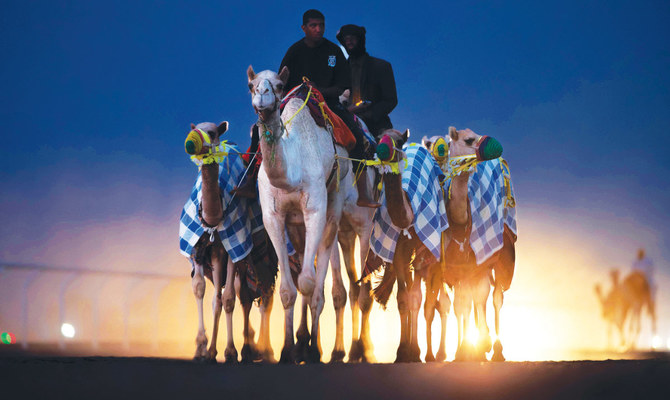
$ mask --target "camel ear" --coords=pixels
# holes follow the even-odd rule
[[[411,130],[407,129],[406,130],[403,134],[404,142],[406,142],[410,136],[410,131]]]
[[[458,139],[458,133],[455,127],[451,126],[449,128],[449,136],[452,140],[457,141]]]
[[[432,143],[428,137],[426,136],[425,135],[422,139],[422,144],[425,148],[430,150]]]
[[[226,121],[222,121],[218,126],[217,129],[219,136],[223,135],[228,129],[229,125],[230,124]]]
[[[279,78],[283,83],[285,85],[287,84],[289,76],[289,70],[287,66],[284,66],[280,72],[279,74]]]
[[[247,70],[248,81],[250,82],[254,79],[256,74],[255,73],[251,65],[250,65]]]
[[[196,125],[192,123],[190,124],[191,130],[195,130],[196,129]]]

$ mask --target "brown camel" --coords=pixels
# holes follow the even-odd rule
[[[243,253],[243,247],[239,246],[231,251],[225,248],[239,241],[239,237],[225,238],[225,244],[217,231],[224,218],[223,192],[219,182],[230,181],[236,183],[237,177],[227,176],[235,171],[238,176],[245,170],[240,157],[236,154],[233,160],[224,154],[216,156],[217,151],[233,152],[237,150],[230,146],[222,146],[219,137],[228,129],[228,122],[217,125],[211,123],[191,124],[191,130],[185,144],[186,151],[201,161],[200,170],[201,184],[199,196],[197,191],[198,181],[182,215],[180,234],[183,244],[188,231],[194,226],[200,226],[205,229],[191,250],[182,248],[182,253],[189,256],[193,267],[192,284],[197,303],[199,322],[194,360],[216,362],[218,329],[222,306],[226,314],[228,339],[224,356],[227,363],[237,363],[238,355],[233,342],[232,317],[236,292],[243,307],[244,323],[242,357],[242,362],[262,361],[275,362],[269,335],[269,319],[272,306],[274,283],[277,271],[277,259],[264,230],[259,227],[253,230],[249,229],[245,231],[250,238],[245,238],[247,247],[253,247],[254,251]],[[203,299],[206,285],[205,276],[214,284],[214,294],[212,306],[214,315],[211,342],[208,350],[203,315]],[[258,345],[254,340],[255,333],[248,319],[254,298],[259,298],[262,317]],[[188,207],[195,208],[200,217],[200,221],[190,219],[186,212]],[[246,210],[252,207],[246,203],[237,207]],[[190,228],[185,227],[184,221],[190,222]],[[220,161],[226,163],[225,167],[219,165]],[[223,226],[226,235],[229,227]],[[223,296],[220,290],[225,286]],[[195,202],[199,200],[199,209]]]
[[[491,348],[491,340],[486,319],[486,304],[491,286],[493,286],[493,302],[495,313],[495,328],[499,338],[499,316],[503,300],[503,292],[509,288],[513,274],[515,257],[514,246],[516,236],[506,224],[501,229],[501,248],[481,262],[477,260],[470,241],[472,232],[473,213],[481,211],[471,209],[469,194],[471,169],[464,167],[459,169],[458,164],[477,163],[498,158],[502,153],[502,148],[495,139],[481,136],[468,129],[460,130],[450,127],[447,158],[443,148],[440,154],[431,152],[437,159],[441,155],[442,166],[451,165],[445,169],[451,179],[445,187],[449,228],[444,235],[442,264],[444,281],[454,288],[454,309],[458,323],[458,343],[456,360],[486,360],[486,354]],[[479,333],[478,342],[473,348],[465,339],[472,308]],[[501,341],[497,339],[492,360],[499,361],[504,360]],[[436,140],[423,143],[431,147]]]
[[[374,291],[374,297],[381,305],[385,306],[396,282],[398,286],[397,299],[401,325],[401,336],[395,362],[421,362],[417,336],[418,316],[422,298],[421,279],[427,280],[430,294],[426,297],[432,301],[425,306],[429,315],[435,310],[437,301],[432,294],[434,290],[435,275],[440,276],[440,266],[433,250],[439,252],[440,228],[446,226],[446,218],[441,219],[443,203],[439,197],[439,169],[426,149],[415,144],[410,145],[405,152],[399,150],[407,140],[409,132],[401,133],[396,130],[386,130],[377,149],[379,159],[392,165],[398,163],[401,167],[395,170],[389,166],[382,167],[382,177],[384,188],[385,206],[376,215],[373,237],[381,235],[380,231],[389,230],[398,232],[392,253],[389,249],[383,251],[383,256],[375,251],[386,264],[381,281]],[[449,304],[442,300],[440,311],[448,310]],[[436,241],[434,249],[428,249],[427,244],[432,240]],[[428,224],[421,223],[426,215],[431,216]],[[375,257],[371,253],[368,257],[368,266]],[[415,210],[422,217],[415,221]],[[383,216],[380,212],[388,212],[388,220]],[[416,187],[416,180],[426,180]],[[431,348],[429,359],[434,358]],[[438,288],[442,280],[437,278]],[[426,204],[433,203],[433,209]],[[403,170],[404,163],[409,164]],[[433,214],[427,214],[430,209]],[[427,200],[425,204],[421,199]]]
[[[642,272],[634,271],[627,275],[623,282],[619,282],[619,270],[612,270],[610,274],[612,286],[608,294],[604,295],[599,284],[595,284],[595,290],[602,307],[602,315],[608,325],[608,343],[611,344],[612,326],[619,332],[620,344],[622,348],[635,348],[641,329],[641,318],[642,310],[645,306],[652,322],[652,331],[656,333],[656,325],[655,306],[647,280]],[[627,334],[625,327],[626,320],[629,324],[629,329]]]

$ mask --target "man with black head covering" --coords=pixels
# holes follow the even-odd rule
[[[366,52],[365,41],[366,31],[364,27],[350,24],[341,27],[336,36],[338,40],[345,48],[350,57],[348,61],[351,71],[350,95],[348,109],[364,121],[372,134],[377,137],[385,130],[393,127],[388,114],[397,106],[397,95],[393,71],[390,62],[371,56]]]

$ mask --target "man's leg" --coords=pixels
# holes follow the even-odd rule
[[[259,137],[259,132],[258,127],[255,123],[251,128],[251,142],[246,155],[242,155],[247,165],[250,161],[252,164],[248,166],[246,175],[243,182],[238,185],[235,189],[231,190],[231,194],[243,197],[252,198],[252,199],[257,197],[256,183],[260,165],[260,152],[254,159],[254,153],[258,153]]]
[[[366,139],[362,130],[356,122],[353,115],[338,104],[336,107],[332,107],[331,110],[343,120],[354,136],[356,140],[356,144],[349,154],[351,158],[358,159],[366,159],[365,149],[364,144]],[[381,205],[375,201],[372,194],[372,189],[369,184],[364,172],[357,181],[358,197],[357,206],[376,208]],[[352,162],[354,172],[361,168],[365,168],[364,164],[360,165],[361,163],[357,161]]]

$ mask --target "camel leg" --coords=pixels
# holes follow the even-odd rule
[[[474,298],[473,296],[475,311],[475,320],[479,332],[477,346],[476,344],[477,357],[484,361],[486,360],[486,353],[491,350],[492,343],[486,318],[486,310],[487,302],[490,290],[490,283],[488,275],[484,275],[477,280],[476,285],[473,289]]]
[[[451,306],[451,301],[444,287],[444,285],[440,280],[439,287],[438,296],[437,310],[440,316],[441,324],[441,331],[440,342],[437,354],[436,355],[436,361],[442,362],[446,360],[446,337],[447,319],[449,310]]]
[[[424,315],[426,323],[426,349],[425,362],[431,362],[435,361],[435,357],[433,353],[432,344],[432,324],[434,319],[437,303],[437,293],[432,277],[429,275],[426,281],[426,298],[424,304]]]
[[[276,361],[273,350],[271,346],[270,335],[270,317],[273,305],[273,291],[262,296],[260,305],[261,321],[259,334],[258,349],[262,356],[263,362],[275,363]]]
[[[344,327],[343,325],[344,311],[347,299],[346,289],[345,289],[341,274],[341,266],[338,246],[336,245],[337,241],[334,241],[332,248],[330,259],[332,270],[332,277],[333,281],[332,286],[332,292],[333,304],[335,309],[336,319],[336,336],[334,348],[331,355],[331,362],[342,362],[345,356],[343,338],[343,333]]]
[[[370,314],[374,300],[371,294],[372,290],[371,283],[372,282],[368,281],[360,285],[358,295],[358,305],[361,312],[361,316],[360,337],[359,341],[361,349],[361,362],[368,362],[373,363],[377,361],[374,355],[374,348],[370,333]],[[361,268],[363,268],[370,248],[369,239],[372,229],[372,224],[370,223],[357,232],[359,239],[359,257]]]
[[[241,286],[241,279],[239,274],[235,274],[235,288],[240,300],[243,310],[243,336],[244,340],[241,355],[242,363],[251,363],[260,360],[260,354],[256,346],[255,339],[255,332],[250,321],[250,312],[252,307],[253,301],[250,294],[246,293],[242,293],[242,291],[247,291],[247,288]]]
[[[397,303],[400,320],[400,342],[397,350],[396,363],[409,361],[409,342],[410,336],[409,317],[409,297],[406,279],[404,271],[398,269],[400,264],[393,263],[391,267],[396,269],[396,280],[398,285],[397,294]]]
[[[501,285],[496,283],[494,286],[493,295],[493,304],[495,312],[495,330],[497,339],[493,347],[494,351],[491,360],[494,361],[505,361],[505,358],[502,353],[503,348],[500,339],[500,326],[499,328],[500,311],[503,304],[503,291]]]
[[[207,344],[208,340],[206,335],[204,323],[203,306],[203,302],[206,286],[206,282],[204,276],[203,267],[191,259],[194,270],[194,274],[192,280],[192,286],[194,295],[196,299],[198,314],[198,330],[196,340],[196,349],[194,359],[198,361],[204,360],[207,356]]]
[[[345,266],[349,281],[349,301],[351,310],[352,322],[352,340],[348,360],[350,362],[356,362],[360,361],[362,354],[361,344],[359,338],[360,321],[359,316],[359,300],[360,286],[356,283],[358,279],[356,273],[355,260],[354,256],[355,236],[352,231],[338,233],[338,240],[343,254]]]
[[[321,348],[319,338],[319,328],[320,318],[325,302],[324,290],[325,280],[328,270],[330,256],[333,252],[337,231],[339,224],[331,223],[324,234],[324,242],[320,247],[317,257],[316,284],[314,291],[310,300],[310,307],[312,320],[311,341],[309,355],[309,361],[315,363],[320,362],[321,354]],[[340,275],[340,308],[343,312],[346,300],[346,293],[341,278],[341,271],[337,271]]]
[[[316,284],[315,258],[323,237],[326,226],[326,209],[327,199],[326,192],[322,190],[320,191],[312,191],[312,195],[305,200],[302,208],[304,218],[305,230],[305,245],[302,269],[298,278],[298,287],[302,295],[311,296]],[[325,258],[324,263],[328,260],[330,255],[328,254]],[[308,207],[315,204],[316,208],[309,209]]]
[[[272,205],[264,203],[265,196],[261,196],[260,200],[262,204],[263,214],[263,222],[277,255],[280,271],[280,287],[279,292],[284,310],[284,343],[281,354],[280,363],[294,363],[293,354],[294,341],[293,322],[294,307],[297,296],[297,290],[292,280],[288,256],[285,232],[284,228],[285,224],[284,216],[276,213],[264,212],[272,209]]]
[[[374,355],[374,349],[370,332],[370,314],[373,302],[371,283],[369,281],[362,284],[360,289],[359,300],[359,307],[361,311],[361,319],[360,338],[359,342],[362,350],[361,362],[368,362],[373,363],[377,361]]]
[[[411,353],[410,362],[421,362],[420,355],[420,349],[418,343],[418,318],[422,300],[421,280],[418,274],[414,273],[414,277],[412,281],[409,293],[410,319],[410,330],[411,334],[410,341],[410,355]]]
[[[457,318],[458,326],[458,342],[455,361],[465,361],[468,357],[468,342],[466,337],[468,328],[471,309],[471,300],[469,296],[469,289],[462,282],[458,282],[455,286],[454,291],[454,311]]]
[[[297,364],[308,360],[308,354],[310,338],[308,327],[308,319],[307,312],[311,297],[301,295],[302,300],[299,326],[296,334],[297,340],[294,357]]]
[[[228,257],[227,270],[227,275],[226,280],[227,284],[224,290],[223,297],[223,306],[226,316],[227,338],[227,345],[224,354],[226,363],[238,363],[238,354],[234,344],[233,331],[233,313],[235,305],[235,286],[234,282],[235,276],[235,267],[230,256]],[[219,315],[220,313],[220,306],[219,308]]]
[[[223,258],[224,260],[223,248],[220,242],[215,242],[212,252],[211,262],[212,264],[212,277],[214,288],[214,295],[212,300],[213,322],[212,337],[210,342],[210,346],[208,350],[207,359],[209,361],[215,362],[217,354],[218,354],[217,347],[219,324],[222,306],[222,293],[223,271]]]

